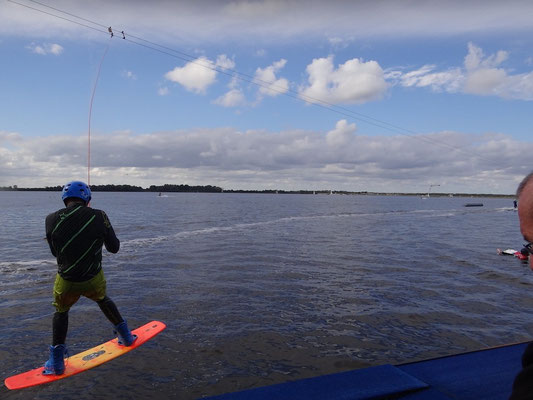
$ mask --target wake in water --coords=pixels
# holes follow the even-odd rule
[[[32,260],[28,261],[10,261],[0,262],[0,274],[4,275],[7,274],[24,274],[29,272],[47,270],[56,268],[56,264],[55,260]]]
[[[209,227],[198,229],[157,236],[131,239],[122,241],[122,245],[125,250],[135,247],[147,247],[156,245],[163,242],[188,239],[195,236],[209,235],[224,232],[246,231],[271,225],[280,225],[293,223],[335,219],[354,218],[367,218],[398,217],[412,215],[416,215],[428,217],[448,217],[472,212],[462,209],[444,210],[398,210],[370,213],[366,213],[346,212],[330,214],[302,216],[293,216],[277,218],[265,221],[246,223],[239,223],[227,226]],[[495,209],[485,209],[484,212],[491,212]]]

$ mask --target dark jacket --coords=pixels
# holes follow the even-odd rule
[[[528,346],[524,352],[522,359],[522,365],[523,369],[521,371],[516,377],[513,384],[513,390],[509,400],[529,400],[533,399],[533,342],[528,345]]]
[[[57,258],[58,272],[65,280],[77,282],[89,280],[101,271],[102,251],[103,244],[109,252],[115,253],[119,251],[120,243],[107,216],[104,211],[91,208],[79,203],[74,203],[46,217],[46,235],[52,254]]]

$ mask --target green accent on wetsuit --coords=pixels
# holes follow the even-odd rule
[[[52,232],[52,234],[56,231],[63,221],[69,217],[81,208],[82,207],[81,205],[69,213],[67,214],[60,214],[60,220],[55,227]]]
[[[89,252],[97,242],[97,240],[95,240],[83,255],[74,263],[68,268],[62,271],[65,275],[67,273],[79,263]],[[88,271],[94,264],[95,263],[90,263],[92,264],[88,267]]]
[[[71,282],[81,282],[89,280],[96,276],[101,271],[102,253],[103,244],[112,253],[118,252],[120,244],[105,212],[76,203],[47,216],[46,221],[46,236],[52,253],[57,259],[59,275],[64,279]]]
[[[96,216],[94,214],[87,223],[77,232],[72,236],[62,248],[60,252],[63,253],[66,248],[82,231],[94,220]],[[94,244],[96,241],[92,243]],[[86,251],[85,255],[87,253]],[[76,262],[77,263],[79,260]]]

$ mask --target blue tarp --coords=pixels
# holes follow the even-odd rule
[[[528,343],[523,343],[484,350],[395,366],[384,365],[294,381],[211,397],[208,400],[364,400],[389,398],[407,400],[450,400],[454,399],[469,400],[507,400],[510,394],[514,378],[521,368],[519,360]]]
[[[274,385],[213,397],[209,400],[242,400],[246,399],[261,400],[292,400],[296,399],[317,400],[356,400],[373,399],[423,388],[428,386],[417,379],[412,377],[391,365],[384,365],[363,369],[327,375]]]
[[[452,399],[471,400],[507,400],[510,395],[514,378],[521,369],[521,357],[528,343],[520,344],[507,346],[446,357],[398,366],[403,371],[425,382],[432,388],[438,390]]]

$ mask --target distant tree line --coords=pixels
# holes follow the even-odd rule
[[[273,189],[257,190],[241,190],[223,189],[219,187],[210,185],[201,186],[199,185],[192,186],[185,184],[165,184],[163,185],[152,185],[148,188],[143,188],[139,186],[127,185],[91,185],[91,190],[95,192],[182,192],[227,193],[254,193],[277,194],[325,194],[348,195],[376,195],[393,196],[397,195],[412,196],[425,196],[425,193],[385,193],[361,191],[310,190],[277,190]],[[452,194],[446,193],[432,193],[430,197],[446,197],[450,196],[465,197],[486,197],[505,198],[514,197],[514,195],[498,194],[478,194],[456,193]],[[11,186],[0,187],[0,191],[61,191],[63,186],[48,186],[41,188],[21,188],[16,185]]]
[[[168,184],[160,186],[152,185],[146,190],[152,192],[200,192],[219,193],[223,191],[223,189],[219,187],[215,186],[208,185],[204,186],[192,186],[180,184],[181,185]]]
[[[62,190],[62,186],[58,186],[39,188],[21,188],[16,185],[12,185],[14,186],[0,187],[0,191],[60,191]]]
[[[118,185],[109,184],[105,185],[91,185],[90,187],[92,191],[97,192],[204,192],[215,193],[224,191],[220,187],[208,185],[206,186],[192,186],[184,184],[177,185],[175,184],[153,185],[146,189],[139,186],[127,185]],[[63,186],[56,186],[40,188],[21,188],[16,185],[12,186],[0,187],[0,190],[5,191],[61,191]]]
[[[137,186],[129,185],[121,184],[123,185],[116,185],[108,184],[106,185],[90,185],[91,190],[97,192],[138,192],[147,191],[141,187]]]

